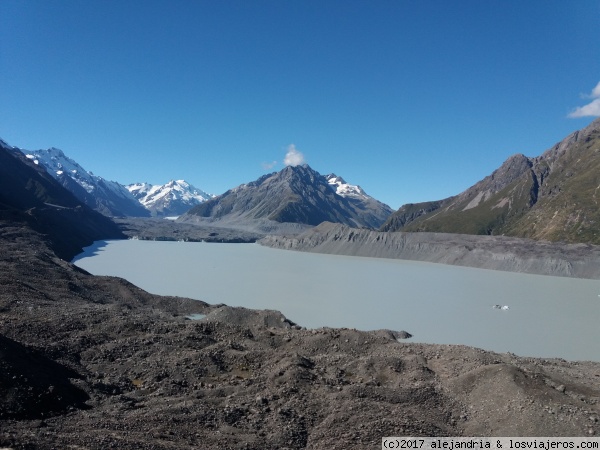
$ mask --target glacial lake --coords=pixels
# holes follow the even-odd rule
[[[558,357],[570,360],[600,360],[600,281],[513,273],[420,262],[306,253],[268,248],[255,244],[194,243],[121,240],[97,242],[74,259],[75,264],[93,274],[119,276],[152,293],[193,298],[214,304],[219,303],[256,309],[277,309],[292,321],[308,328],[341,327],[369,330],[381,329],[404,330],[414,335],[408,342],[469,345],[499,352],[511,352],[521,356]],[[493,305],[508,306],[508,309],[496,309]]]

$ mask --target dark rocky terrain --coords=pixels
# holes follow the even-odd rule
[[[52,148],[41,150],[29,151],[16,147],[12,147],[0,140],[0,146],[6,149],[19,152],[29,156],[29,160],[36,161],[36,165],[44,169],[62,186],[88,207],[110,217],[131,216],[148,217],[151,213],[139,203],[125,187],[116,182],[107,180],[86,170],[75,161],[65,155],[60,149]]]
[[[257,180],[232,189],[219,196],[194,207],[181,217],[179,221],[195,223],[212,223],[217,226],[251,227],[255,223],[254,229],[258,231],[266,231],[269,226],[288,232],[292,228],[284,229],[278,224],[294,224],[314,226],[324,221],[329,221],[357,227],[379,228],[392,212],[389,207],[366,195],[360,196],[343,196],[336,193],[326,178],[307,165],[293,167],[289,166],[278,172],[262,176]]]
[[[0,221],[0,447],[15,449],[224,449],[379,448],[382,436],[590,436],[599,432],[600,363],[519,357],[460,346],[415,344],[395,338],[403,334],[388,330],[368,332],[349,329],[304,329],[276,311],[254,311],[174,297],[154,296],[119,278],[93,276],[66,262],[93,239],[111,236],[111,229],[93,229],[78,215],[60,216],[64,227],[45,220],[58,212],[78,208],[98,225],[104,220],[75,203],[44,209],[45,200],[72,202],[73,196],[61,197],[57,183],[29,170],[26,160],[12,166],[15,183],[3,188]],[[203,320],[188,320],[187,314],[206,314]],[[33,205],[22,211],[18,203],[31,200]],[[73,234],[79,223],[85,232]]]
[[[190,223],[182,223],[160,218],[114,218],[115,222],[119,225],[121,230],[128,238],[146,240],[171,241],[202,242],[237,243],[252,243],[264,237],[264,233],[211,226],[209,224],[200,226]]]
[[[419,231],[510,236],[563,242],[600,244],[598,197],[600,182],[600,118],[587,127],[568,136],[538,157],[531,158],[520,154],[511,156],[496,171],[460,194],[443,200],[404,205],[390,217],[382,227],[381,231]]]
[[[10,222],[20,223],[44,235],[48,246],[61,257],[68,259],[80,252],[82,247],[97,239],[120,238],[125,237],[114,222],[86,206],[71,193],[65,189],[41,167],[29,160],[19,151],[0,144],[0,219]]]
[[[174,449],[179,448],[242,448],[265,449],[298,448],[377,448],[385,435],[445,436],[450,435],[544,436],[593,435],[599,431],[600,363],[524,358],[459,346],[424,345],[397,341],[391,331],[363,332],[350,329],[302,329],[276,312],[244,310],[184,299],[153,296],[121,279],[92,276],[55,257],[39,234],[24,226],[3,221],[0,225],[0,444],[4,448]],[[192,321],[184,317],[192,313],[208,314],[204,320]]]
[[[413,260],[524,273],[596,279],[600,278],[600,246],[585,244],[569,244],[502,236],[481,236],[460,234],[440,233],[381,232],[351,228],[343,225],[326,222],[295,236],[270,235],[260,240],[261,244],[275,248],[332,254]]]

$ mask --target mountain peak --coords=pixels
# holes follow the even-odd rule
[[[182,214],[191,208],[205,201],[210,199],[214,196],[196,188],[184,180],[171,180],[163,185],[154,185],[147,183],[137,183],[125,186],[131,193],[144,207],[150,211],[153,216],[177,216]]]
[[[343,178],[339,176],[334,173],[330,173],[330,174],[325,175],[325,178],[331,183],[329,184],[336,183],[346,184],[346,182]]]
[[[63,150],[54,147],[44,150],[30,151],[19,149],[27,158],[44,167],[46,171],[64,187],[72,193],[81,201],[91,208],[108,216],[148,216],[149,214],[124,187],[118,183],[106,180],[86,170],[75,161],[64,154]]]
[[[286,176],[310,176],[312,177],[321,175],[317,171],[313,169],[307,164],[300,165],[292,166],[287,166],[277,173]]]
[[[280,170],[278,173],[285,174],[303,174],[316,172],[315,170],[311,168],[308,164],[304,163],[306,164],[297,165],[293,166],[289,165]]]
[[[62,150],[55,147],[52,147],[46,150],[49,155],[61,158],[67,158],[63,151]]]
[[[219,221],[223,224],[246,222],[251,226],[252,221],[269,221],[283,223],[292,223],[308,225],[316,225],[324,221],[336,222],[358,227],[378,227],[392,212],[390,208],[363,193],[359,195],[338,194],[326,178],[306,164],[295,166],[288,166],[277,172],[262,176],[256,180],[239,186],[228,191],[224,194],[195,207],[181,219],[195,221],[200,217],[213,221]]]
[[[441,200],[403,206],[391,216],[381,229],[385,231],[423,231],[470,234],[500,234],[546,240],[600,244],[600,236],[597,225],[600,221],[600,211],[597,206],[598,176],[600,172],[600,118],[583,129],[572,133],[536,158],[529,158],[522,154],[512,155],[494,172],[458,195]]]
[[[309,163],[304,163],[302,164],[292,165],[288,165],[284,168],[296,169],[300,170],[304,169],[308,169],[313,170],[308,164]]]
[[[348,183],[341,177],[333,173],[328,174],[324,177],[333,190],[339,195],[343,197],[350,198],[360,198],[365,199],[370,198],[360,186],[356,185],[352,185]]]

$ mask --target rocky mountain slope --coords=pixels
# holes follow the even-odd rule
[[[246,222],[261,220],[283,223],[295,223],[309,225],[316,225],[324,221],[336,222],[358,227],[379,227],[391,213],[390,208],[365,194],[360,188],[348,189],[349,185],[339,177],[331,175],[329,179],[319,174],[307,165],[289,166],[278,172],[263,176],[257,180],[234,188],[219,196],[193,208],[180,218],[183,221],[192,221],[202,218],[222,222]]]
[[[460,346],[416,344],[396,339],[401,334],[389,330],[361,331],[350,329],[303,329],[276,311],[255,311],[150,294],[119,278],[93,276],[58,258],[52,248],[60,249],[64,259],[78,250],[63,247],[65,240],[94,238],[88,224],[109,221],[81,204],[42,169],[21,155],[0,148],[0,194],[0,447],[16,449],[86,448],[153,449],[313,449],[372,448],[380,446],[382,436],[592,436],[599,432],[600,363],[519,357]],[[202,320],[187,320],[188,314],[206,314]],[[95,230],[99,238],[111,230]]]
[[[172,180],[163,185],[154,185],[147,183],[137,183],[126,186],[127,190],[149,211],[153,217],[161,217],[178,216],[184,213],[194,206],[199,204],[214,197],[188,183],[184,180]]]
[[[260,244],[275,248],[331,254],[413,260],[507,271],[546,275],[596,279],[600,278],[600,246],[585,244],[563,244],[535,241],[530,239],[501,236],[483,236],[443,233],[430,233],[382,232],[352,228],[339,224],[326,222],[295,236],[283,236],[271,235],[259,240]]]
[[[97,212],[90,209],[64,188],[41,167],[26,157],[19,151],[12,148],[0,140],[0,215],[4,220],[21,222],[47,237],[49,246],[61,257],[71,259],[73,255],[80,252],[83,246],[90,245],[94,240],[108,238],[123,238],[124,236],[112,221]]]
[[[32,151],[20,150],[36,164],[43,166],[51,176],[55,178],[59,183],[89,207],[107,216],[124,216],[145,217],[150,216],[149,211],[135,199],[125,187],[115,181],[109,181],[86,170],[73,160],[65,155],[61,150],[54,148]]]
[[[390,217],[382,227],[381,231],[421,231],[515,236],[555,241],[580,242],[600,244],[598,193],[600,185],[600,118],[584,129],[573,133],[538,157],[530,158],[520,154],[511,156],[499,169],[459,195],[438,201],[404,205]]]
[[[126,186],[114,181],[109,181],[86,170],[78,163],[64,154],[61,150],[54,148],[32,151],[18,149],[34,163],[41,166],[64,187],[89,207],[109,217],[151,217],[178,216],[192,207],[214,196],[210,195],[182,180],[172,180],[163,185],[152,185],[148,183],[138,183]]]

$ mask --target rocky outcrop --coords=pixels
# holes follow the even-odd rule
[[[268,236],[259,241],[262,245],[278,248],[321,253],[414,260],[525,273],[586,278],[600,278],[600,247],[584,244],[560,244],[499,236],[476,236],[456,234],[436,233],[379,232],[352,228],[337,224],[324,223],[295,237],[275,236]]]

